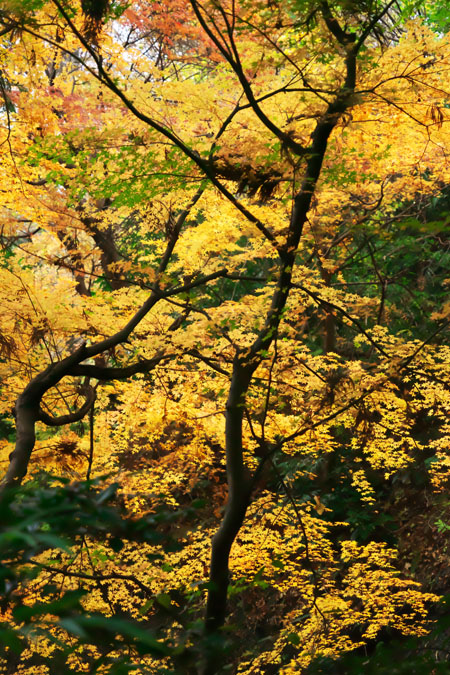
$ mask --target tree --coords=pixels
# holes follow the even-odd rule
[[[204,627],[203,672],[217,672],[216,640],[226,622],[232,555],[231,593],[258,594],[265,584],[281,603],[280,628],[271,631],[271,648],[256,646],[251,657],[239,656],[243,673],[278,660],[286,673],[307,668],[315,654],[351,650],[392,624],[402,632],[422,631],[429,597],[394,575],[393,553],[379,542],[340,541],[340,564],[326,516],[338,464],[344,466],[362,499],[370,505],[379,473],[387,480],[412,463],[426,446],[431,477],[438,487],[447,479],[448,348],[440,342],[448,321],[448,306],[434,307],[437,324],[419,340],[388,331],[393,307],[388,286],[396,281],[382,266],[380,242],[397,236],[399,222],[421,231],[426,210],[447,183],[447,116],[444,68],[448,58],[447,39],[420,22],[404,23],[412,3],[210,2],[170,3],[170,12],[163,17],[160,3],[121,5],[51,1],[2,9],[2,37],[5,42],[2,87],[5,140],[1,148],[8,171],[2,186],[3,240],[2,412],[7,417],[15,398],[16,443],[2,484],[5,491],[21,482],[37,449],[59,453],[54,467],[88,475],[119,472],[124,501],[131,512],[154,511],[161,502],[174,508],[198,495],[213,501],[214,514],[204,514],[200,533],[191,525],[179,525],[186,539],[182,555],[163,564],[177,571],[171,577],[159,566],[155,591],[188,589],[193,580],[205,582],[205,571],[194,571],[196,558],[205,565],[212,532]],[[351,292],[361,259],[369,259],[379,293]],[[89,433],[79,441],[75,433],[89,413]],[[423,416],[432,418],[419,439],[417,428]],[[108,611],[108,598],[100,592],[96,601]],[[169,637],[177,622],[159,628]],[[286,502],[281,517],[278,512],[282,493]],[[137,608],[123,600],[131,615]],[[57,432],[41,432],[40,423]]]

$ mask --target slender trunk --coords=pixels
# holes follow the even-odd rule
[[[295,262],[295,255],[322,165],[330,135],[340,116],[348,107],[348,89],[354,89],[354,77],[355,55],[349,53],[347,59],[347,78],[342,91],[330,105],[312,135],[312,145],[306,168],[305,177],[300,190],[294,200],[288,236],[280,258],[280,271],[278,281],[263,328],[245,357],[238,352],[235,357],[229,394],[226,409],[226,449],[227,475],[229,495],[224,518],[212,541],[210,576],[205,622],[205,633],[206,637],[218,631],[225,623],[229,575],[229,557],[232,545],[243,523],[250,498],[250,481],[243,463],[242,424],[245,399],[253,374],[261,360],[260,353],[269,348],[277,332],[291,287],[292,270]],[[201,668],[202,675],[213,675],[218,672],[216,656],[206,642],[204,663]]]
[[[209,586],[205,622],[205,637],[217,632],[223,626],[226,617],[228,588],[230,580],[229,573],[229,558],[232,545],[243,524],[250,497],[250,481],[243,459],[242,427],[245,397],[257,363],[242,362],[238,353],[235,358],[231,383],[226,409],[226,453],[228,488],[228,500],[224,518],[212,541]],[[212,650],[205,654],[205,660],[201,670],[204,675],[213,675],[217,670],[217,659]]]
[[[29,460],[35,444],[35,425],[39,415],[39,409],[40,399],[33,400],[26,396],[26,391],[18,399],[15,407],[16,427],[16,441],[15,448],[11,453],[9,457],[9,464],[7,472],[0,484],[0,494],[5,490],[15,485],[19,484],[27,472]]]
[[[226,514],[219,529],[212,539],[210,574],[210,589],[208,595],[206,615],[205,634],[213,633],[222,627],[225,620],[228,588],[230,580],[229,575],[229,557],[232,545],[244,521],[248,503],[248,492],[245,492],[241,497],[228,506]]]

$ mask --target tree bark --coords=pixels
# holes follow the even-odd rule
[[[206,635],[214,632],[223,625],[226,614],[227,593],[229,582],[229,556],[232,545],[243,523],[250,497],[250,483],[248,473],[245,467],[243,457],[242,427],[245,398],[255,366],[251,364],[242,364],[238,353],[234,362],[232,378],[226,408],[226,453],[228,488],[228,499],[224,518],[212,541],[210,576],[210,587],[208,595],[206,612],[205,629]]]
[[[16,428],[16,441],[15,448],[9,458],[10,462],[6,473],[0,484],[0,495],[7,489],[19,484],[27,472],[31,455],[35,442],[35,425],[41,416],[40,406],[42,398],[46,391],[58,383],[71,367],[84,359],[86,350],[85,343],[68,357],[59,362],[52,364],[30,381],[18,398],[15,406]]]

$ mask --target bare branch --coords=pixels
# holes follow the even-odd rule
[[[73,423],[82,419],[92,407],[96,398],[96,393],[94,388],[89,385],[85,385],[82,389],[82,393],[84,394],[86,399],[84,404],[80,408],[80,409],[72,413],[57,417],[53,417],[40,409],[39,414],[38,421],[44,422],[48,426],[60,426]]]

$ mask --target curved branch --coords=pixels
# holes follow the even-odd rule
[[[91,385],[85,385],[82,390],[86,397],[85,402],[77,411],[57,417],[53,417],[39,408],[39,415],[38,420],[44,423],[48,426],[61,426],[81,420],[91,408],[95,401],[96,397],[96,391]]]
[[[9,458],[10,462],[6,473],[0,484],[0,495],[9,488],[19,484],[27,472],[31,455],[35,442],[35,424],[40,418],[40,406],[43,395],[52,387],[57,384],[72,366],[86,358],[86,347],[84,343],[72,354],[59,362],[51,364],[47,368],[32,379],[19,396],[15,406],[16,428],[16,440],[15,447]]]
[[[128,366],[120,367],[110,367],[87,364],[80,364],[72,367],[67,374],[71,376],[85,376],[96,379],[100,381],[106,381],[124,379],[129,377],[137,373],[148,373],[160,363],[165,360],[173,359],[176,354],[162,354],[147,360],[142,360]]]
[[[37,566],[41,569],[51,573],[54,577],[59,575],[90,581],[99,581],[120,580],[133,583],[148,597],[154,597],[154,592],[136,577],[130,574],[112,573],[104,575],[93,575],[69,570],[68,567],[62,569],[58,569],[49,565],[44,564],[31,558],[30,563]]]
[[[328,2],[325,0],[321,4],[322,15],[328,29],[336,39],[339,44],[346,47],[355,41],[356,37],[355,33],[348,33],[342,29],[337,19],[332,14]]]
[[[94,371],[89,371],[89,366],[80,366],[81,362],[88,358],[91,358],[124,342],[159,300],[185,292],[227,274],[227,269],[219,271],[164,291],[156,284],[150,295],[124,327],[111,336],[87,347],[85,342],[69,356],[56,363],[52,363],[44,370],[33,378],[18,397],[15,408],[16,424],[16,442],[14,450],[10,455],[8,469],[0,484],[0,495],[9,488],[20,484],[27,472],[30,459],[35,443],[35,425],[37,421],[43,421],[51,426],[64,424],[82,418],[90,408],[87,403],[77,412],[61,418],[53,418],[42,411],[40,407],[43,395],[64,377],[70,374],[81,374],[95,377]],[[158,269],[159,275],[164,272],[168,264],[181,228],[191,208],[201,194],[197,193],[188,206],[179,216],[174,232],[167,245]],[[100,369],[96,372],[103,380],[105,375],[122,376],[123,372],[115,371],[106,373]],[[137,373],[140,367],[136,364],[130,368],[138,368]],[[82,368],[76,372],[75,367]],[[81,415],[74,419],[73,415]]]

